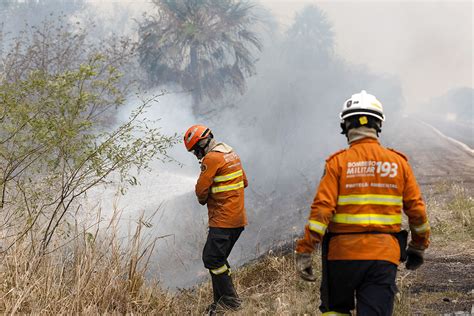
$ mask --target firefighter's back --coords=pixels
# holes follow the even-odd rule
[[[247,182],[240,158],[234,151],[227,152],[213,151],[206,155],[207,163],[214,163],[218,164],[217,172],[214,178],[208,202],[207,202],[209,214],[209,227],[231,228],[242,227],[246,225],[247,221],[244,203],[244,188]]]
[[[395,233],[400,231],[402,218],[403,196],[406,181],[407,161],[403,155],[380,145],[376,139],[366,138],[352,144],[348,149],[333,157],[328,164],[337,170],[340,179],[336,211],[329,226],[329,231],[337,235],[331,239],[328,260],[383,260],[399,264],[400,250],[397,239],[392,234],[378,234],[373,232]],[[339,233],[356,233],[360,232],[363,234],[336,234]]]

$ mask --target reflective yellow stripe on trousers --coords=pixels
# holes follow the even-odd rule
[[[326,312],[321,315],[325,316],[350,316],[351,314],[342,313],[331,311],[327,312]]]
[[[389,205],[402,206],[403,204],[402,196],[390,195],[368,194],[355,194],[353,195],[342,195],[338,197],[337,205],[365,205],[369,204],[380,205]]]
[[[330,221],[337,223],[348,224],[385,225],[392,225],[401,224],[402,220],[402,214],[393,215],[371,214],[344,214],[336,213]]]
[[[210,270],[213,274],[218,275],[223,273],[227,271],[228,269],[227,265],[225,265],[221,266],[222,267],[216,269],[212,269]]]

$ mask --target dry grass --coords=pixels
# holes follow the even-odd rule
[[[280,257],[270,255],[262,260],[244,267],[237,276],[236,280],[237,288],[242,297],[245,301],[244,307],[241,313],[247,315],[270,315],[309,314],[313,313],[319,304],[319,281],[314,283],[310,283],[302,281],[295,275],[294,255],[288,255]],[[320,270],[319,260],[315,260],[314,264],[316,271]]]
[[[89,232],[76,230],[73,238],[65,244],[62,238],[56,239],[56,245],[60,247],[50,253],[41,254],[33,249],[31,239],[24,239],[16,243],[14,247],[4,254],[0,266],[0,312],[4,314],[26,313],[57,314],[74,314],[83,313],[90,314],[115,313],[152,313],[169,308],[173,298],[170,294],[162,290],[157,283],[144,282],[144,276],[147,269],[148,257],[153,247],[153,240],[144,245],[141,235],[142,223],[137,224],[135,232],[125,241],[118,238],[117,229],[118,218],[114,217],[105,229],[96,235]]]
[[[243,308],[237,312],[229,312],[225,315],[321,315],[318,308],[320,303],[319,292],[321,269],[319,253],[313,256],[313,264],[318,280],[313,283],[303,281],[295,274],[294,254],[279,256],[269,255],[238,269],[234,276],[234,282],[241,298],[244,300]],[[211,290],[209,282],[195,288],[195,289],[179,293],[177,301],[187,302],[186,306],[179,311],[186,314],[202,314],[211,298]],[[397,281],[400,291],[395,302],[394,315],[411,315],[411,308],[409,298],[409,285],[406,281],[406,271],[402,271]],[[173,309],[172,313],[178,315],[177,311]]]
[[[463,241],[472,241],[474,238],[474,200],[471,192],[461,184],[456,184],[442,183],[434,187],[433,194],[428,198],[427,207],[429,213],[433,236],[433,241],[442,245],[447,246],[454,242]]]
[[[452,189],[454,196],[451,200],[447,205],[447,207],[453,214],[455,219],[461,226],[463,231],[467,233],[472,239],[474,236],[474,200],[469,194],[465,187],[458,185],[453,185]]]

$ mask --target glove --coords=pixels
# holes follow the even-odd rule
[[[407,254],[407,260],[405,265],[407,269],[411,270],[415,270],[417,269],[423,264],[424,260],[424,250],[413,248],[415,247],[409,246],[406,252]]]
[[[312,263],[311,253],[296,253],[296,265],[299,276],[304,280],[310,282],[315,282],[317,277],[313,274]]]

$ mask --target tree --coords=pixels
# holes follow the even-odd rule
[[[323,11],[315,5],[309,5],[296,15],[294,22],[287,32],[285,44],[287,51],[291,51],[293,56],[293,62],[299,63],[303,65],[314,60],[319,60],[323,63],[328,61],[334,51],[334,35],[332,27]]]
[[[73,23],[69,22],[67,16],[53,16],[45,20],[35,27],[25,27],[18,35],[9,40],[10,44],[6,48],[4,54],[0,56],[0,81],[17,82],[27,79],[31,72],[40,71],[53,76],[78,69],[82,64],[88,64],[97,56],[103,56],[103,62],[97,64],[97,77],[107,78],[112,70],[121,75],[126,72],[127,77],[121,77],[117,84],[121,92],[120,96],[123,97],[130,89],[134,80],[133,72],[135,57],[136,45],[128,38],[111,36],[98,42],[92,37],[93,25],[86,28],[79,22]],[[90,117],[101,121],[106,125],[110,125],[113,120],[114,110],[123,103],[123,100],[117,100],[111,95],[104,99],[101,105],[91,104]]]
[[[149,161],[154,158],[167,159],[166,150],[176,142],[176,137],[163,135],[143,115],[152,100],[146,100],[138,106],[128,121],[114,127],[104,128],[103,119],[107,109],[119,107],[124,104],[126,95],[125,80],[120,70],[130,56],[127,49],[109,45],[104,42],[101,49],[86,43],[86,34],[79,29],[72,30],[66,27],[48,27],[48,22],[44,28],[38,28],[28,36],[17,38],[2,60],[2,74],[0,82],[0,229],[3,235],[15,236],[19,239],[32,232],[31,236],[43,235],[41,241],[32,241],[33,248],[38,244],[42,252],[46,250],[58,228],[78,205],[81,197],[93,187],[109,182],[112,175],[123,183],[136,183],[136,179],[131,175],[131,170],[146,168]],[[4,252],[10,247],[3,245]]]
[[[262,50],[261,43],[255,32],[250,29],[259,21],[252,11],[253,5],[243,1],[233,0],[153,0],[157,10],[155,15],[145,16],[145,20],[139,25],[139,34],[140,38],[139,51],[140,64],[146,70],[150,84],[155,85],[169,83],[176,83],[192,93],[195,111],[202,112],[201,105],[203,98],[217,99],[221,98],[228,87],[235,89],[242,94],[245,90],[245,77],[255,74],[255,61],[254,52]]]

